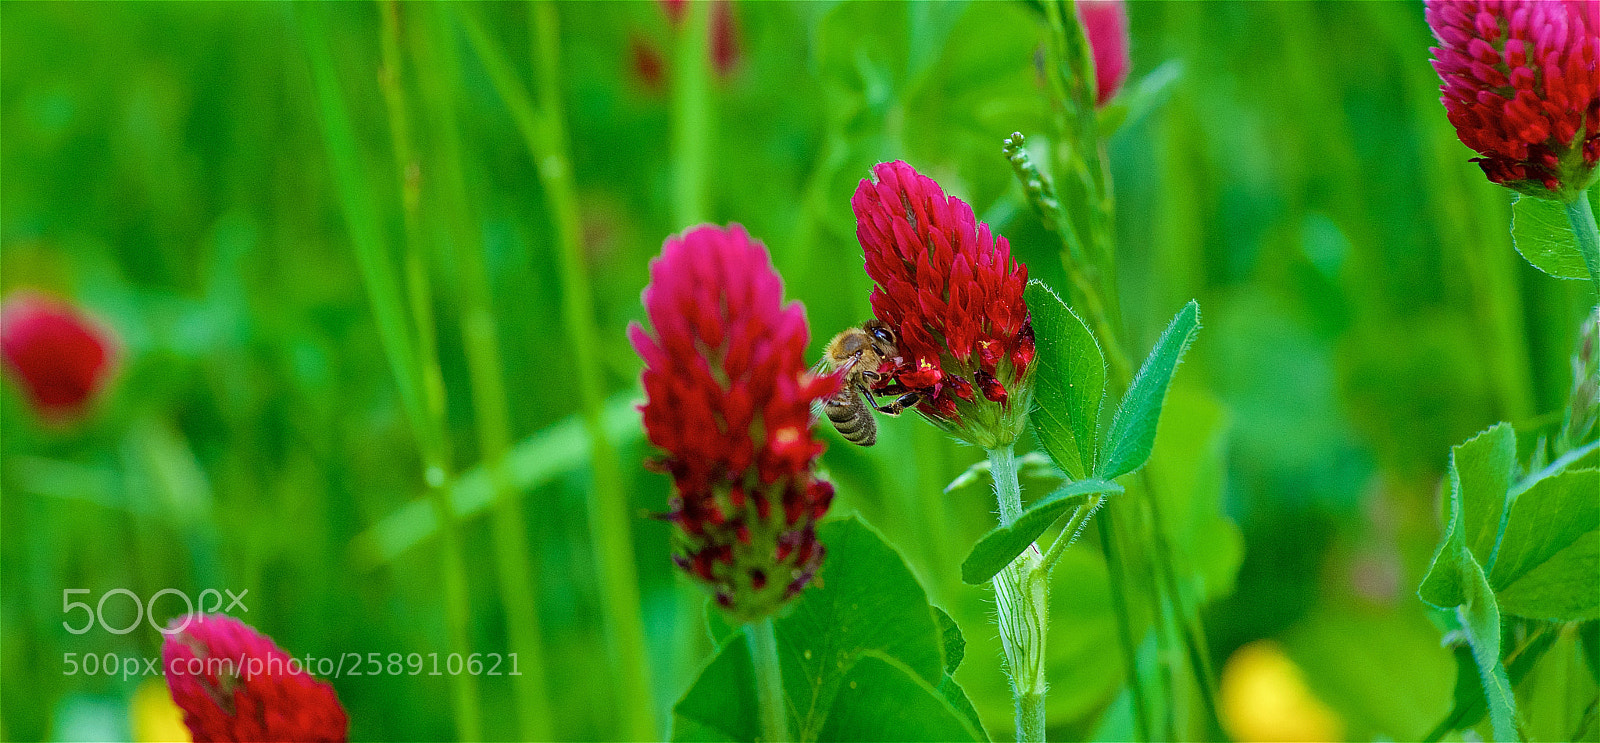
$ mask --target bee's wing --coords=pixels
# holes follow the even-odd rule
[[[859,395],[852,385],[844,383],[839,390],[826,398],[820,398],[812,402],[812,420],[813,424],[822,417],[824,400],[829,399],[842,399],[847,396],[854,397]],[[847,376],[855,365],[859,357],[853,356],[836,369],[830,369],[826,358],[818,361],[811,369],[812,375],[831,374],[836,374],[842,377]]]

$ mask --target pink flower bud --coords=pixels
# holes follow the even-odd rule
[[[10,297],[0,309],[0,353],[7,371],[21,386],[29,402],[44,419],[57,422],[79,417],[103,388],[113,372],[114,344],[112,333],[69,303],[32,292],[18,292]]]
[[[1124,0],[1077,0],[1076,5],[1079,18],[1090,46],[1096,73],[1096,106],[1103,106],[1118,93],[1126,79],[1131,66],[1129,49],[1130,42],[1126,9]]]
[[[985,448],[1014,441],[1022,426],[1030,398],[1034,338],[1023,294],[1027,281],[1027,267],[1011,259],[1007,238],[992,235],[989,226],[977,221],[969,204],[945,194],[938,184],[902,161],[875,165],[876,181],[862,180],[852,200],[868,274],[877,283],[870,298],[875,317],[896,331],[898,359],[879,387],[920,393],[917,411],[943,429]]]
[[[642,297],[655,337],[636,322],[629,327],[630,341],[646,363],[642,378],[647,400],[641,410],[648,440],[665,452],[660,464],[675,482],[670,512],[662,517],[680,527],[674,536],[675,564],[708,587],[723,608],[741,621],[765,617],[799,592],[819,568],[823,554],[813,527],[832,501],[832,486],[814,477],[815,462],[825,446],[812,435],[812,403],[838,390],[838,378],[812,376],[804,355],[809,333],[802,305],[782,303],[782,285],[765,248],[736,224],[726,229],[704,225],[667,240],[660,256],[651,263],[651,280]]]
[[[331,686],[308,675],[300,659],[290,657],[269,638],[238,620],[221,614],[192,614],[173,620],[162,649],[163,670],[175,704],[183,711],[184,720],[196,743],[211,741],[259,741],[342,742],[347,739],[348,719]]]
[[[1441,99],[1461,141],[1482,156],[1474,159],[1491,181],[1545,199],[1586,188],[1593,180],[1600,148],[1600,2],[1580,0],[1426,0],[1425,18],[1442,45],[1431,49],[1441,82]]]

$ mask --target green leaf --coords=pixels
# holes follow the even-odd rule
[[[742,633],[736,633],[717,653],[678,703],[674,706],[672,740],[677,741],[754,741],[760,732],[759,711],[754,689],[755,679],[748,643]]]
[[[942,609],[935,605],[934,611],[941,629],[944,663],[944,672],[947,676],[955,673],[964,657],[966,642],[956,622]]]
[[[942,633],[924,590],[898,552],[876,531],[855,516],[818,525],[818,536],[829,552],[817,580],[803,592],[788,616],[777,619],[776,627],[787,692],[798,716],[797,731],[802,739],[813,739],[827,717],[848,669],[864,654],[873,651],[894,659],[931,687],[943,678]]]
[[[1029,506],[1013,524],[992,529],[979,540],[962,564],[962,578],[965,583],[976,585],[986,583],[1015,559],[1058,519],[1069,510],[1084,503],[1094,494],[1123,492],[1123,488],[1118,484],[1103,480],[1091,479],[1069,483]]]
[[[1456,547],[1466,601],[1458,610],[1482,680],[1495,740],[1500,741],[1520,740],[1516,725],[1516,704],[1505,668],[1500,661],[1500,614],[1494,594],[1480,567],[1469,551],[1459,546]]]
[[[1510,424],[1500,423],[1464,443],[1452,448],[1451,481],[1453,496],[1460,499],[1464,543],[1480,565],[1488,565],[1501,530],[1506,499],[1514,478],[1516,447],[1514,430]]]
[[[1449,472],[1451,517],[1446,525],[1447,533],[1419,590],[1419,598],[1441,608],[1449,608],[1465,603],[1465,587],[1461,584],[1462,570],[1456,563],[1452,543],[1474,555],[1475,564],[1486,564],[1493,553],[1500,527],[1505,499],[1512,481],[1512,469],[1515,463],[1515,436],[1511,425],[1501,423],[1453,448]]]
[[[1498,531],[1498,517],[1494,527],[1485,527],[1489,504],[1495,500],[1493,485],[1503,480],[1509,484],[1509,464],[1503,458],[1508,436],[1514,460],[1514,436],[1509,425],[1500,424],[1454,448],[1450,470],[1452,489],[1446,535],[1417,594],[1425,601],[1441,608],[1455,608],[1479,671],[1496,740],[1517,740],[1515,702],[1505,669],[1500,661],[1500,614],[1495,595],[1467,540],[1480,537],[1482,529],[1491,528],[1491,549],[1494,531]],[[1468,526],[1468,509],[1476,509],[1477,526]],[[1497,469],[1503,463],[1507,474],[1503,479]],[[1502,489],[1498,498],[1502,504],[1506,490]]]
[[[1532,265],[1553,277],[1567,279],[1588,279],[1589,275],[1562,203],[1518,194],[1513,199],[1512,237],[1517,251]]]
[[[975,741],[984,739],[941,694],[918,674],[894,658],[875,652],[864,654],[846,676],[845,684],[816,740],[825,742],[838,741]]]
[[[1514,500],[1490,575],[1502,611],[1524,617],[1563,621],[1600,618],[1600,505],[1600,469],[1571,470],[1539,480]]]
[[[930,736],[924,739],[982,740],[982,730],[966,694],[949,675],[963,659],[965,642],[953,620],[928,603],[926,594],[897,551],[869,526],[854,516],[819,524],[818,535],[829,551],[818,577],[774,624],[792,729],[801,741],[897,739],[899,735]],[[674,709],[673,740],[754,741],[760,727],[746,635],[730,625],[708,604],[707,630],[720,645],[717,653]],[[903,729],[915,732],[897,733],[888,723],[902,724],[904,715],[892,708],[902,705],[927,719]]]
[[[945,700],[979,736],[978,740],[987,741],[988,737],[975,707],[966,694],[964,689],[947,674],[936,689]]]
[[[1093,469],[1099,419],[1106,377],[1106,364],[1098,343],[1083,321],[1044,283],[1034,279],[1026,286],[1025,295],[1036,335],[1037,365],[1035,376],[1035,406],[1029,415],[1042,445],[1061,469],[1075,479],[1081,479]]]
[[[1177,315],[1158,341],[1132,382],[1116,413],[1108,433],[1105,451],[1096,471],[1097,476],[1110,480],[1133,471],[1144,465],[1151,453],[1162,406],[1167,389],[1183,353],[1199,328],[1199,311],[1197,303],[1191,300]]]
[[[704,609],[706,629],[709,637],[712,641],[714,646],[720,648],[731,639],[741,636],[740,628],[728,623],[725,615],[712,599],[707,599]]]

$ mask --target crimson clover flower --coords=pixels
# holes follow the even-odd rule
[[[1427,0],[1425,16],[1441,46],[1432,48],[1435,69],[1442,79],[1442,101],[1461,141],[1481,155],[1476,161],[1491,181],[1537,197],[1565,199],[1592,184],[1600,150],[1600,3],[1580,0]]]
[[[45,419],[58,422],[81,416],[112,374],[115,344],[112,333],[69,303],[32,292],[18,292],[10,297],[0,309],[0,353],[6,369],[21,386],[29,403]]]
[[[804,356],[809,334],[803,305],[782,303],[782,284],[764,247],[737,224],[725,228],[704,225],[667,240],[650,268],[651,280],[641,297],[655,335],[654,339],[636,322],[628,328],[630,340],[645,363],[642,379],[648,401],[641,408],[647,438],[665,453],[657,464],[673,477],[674,489],[666,519],[679,526],[674,535],[674,560],[686,573],[709,588],[725,611],[744,622],[765,617],[802,590],[821,564],[824,549],[817,541],[814,524],[827,510],[834,494],[831,484],[814,476],[813,465],[825,446],[812,435],[812,403],[838,389],[837,378],[811,375]]]
[[[1131,65],[1129,48],[1130,44],[1125,0],[1079,0],[1075,5],[1091,51],[1096,73],[1096,106],[1103,106],[1115,96],[1126,79]]]
[[[862,180],[851,201],[857,218],[857,235],[865,253],[866,271],[876,284],[870,298],[875,317],[896,331],[898,356],[878,371],[885,376],[874,388],[888,394],[919,392],[918,412],[942,429],[988,450],[1013,442],[1022,429],[1030,402],[1035,348],[1033,330],[1024,297],[1027,267],[1011,259],[1007,239],[992,235],[989,226],[977,221],[969,204],[945,194],[938,184],[901,160],[873,167],[876,181]]]
[[[291,657],[266,636],[237,619],[220,614],[190,614],[171,621],[162,649],[163,670],[175,704],[183,711],[183,717],[196,743],[211,741],[294,741],[301,742],[346,741],[349,720],[331,685],[309,675],[300,659]]]

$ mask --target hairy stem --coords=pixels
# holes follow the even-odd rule
[[[780,743],[790,740],[786,704],[773,620],[770,616],[757,621],[748,623],[745,628],[756,679],[756,687],[763,743]]]
[[[1587,268],[1596,289],[1597,295],[1600,295],[1600,227],[1597,226],[1594,214],[1586,191],[1580,191],[1574,201],[1565,204],[1567,216]]]
[[[1045,740],[1045,696],[1047,689],[1044,658],[1048,621],[1048,574],[1042,567],[1042,556],[1036,544],[1028,548],[994,578],[998,624],[1014,694],[1017,741],[1041,742]],[[1005,526],[1015,522],[1022,512],[1019,481],[1013,447],[1006,445],[988,451],[1001,523]]]

